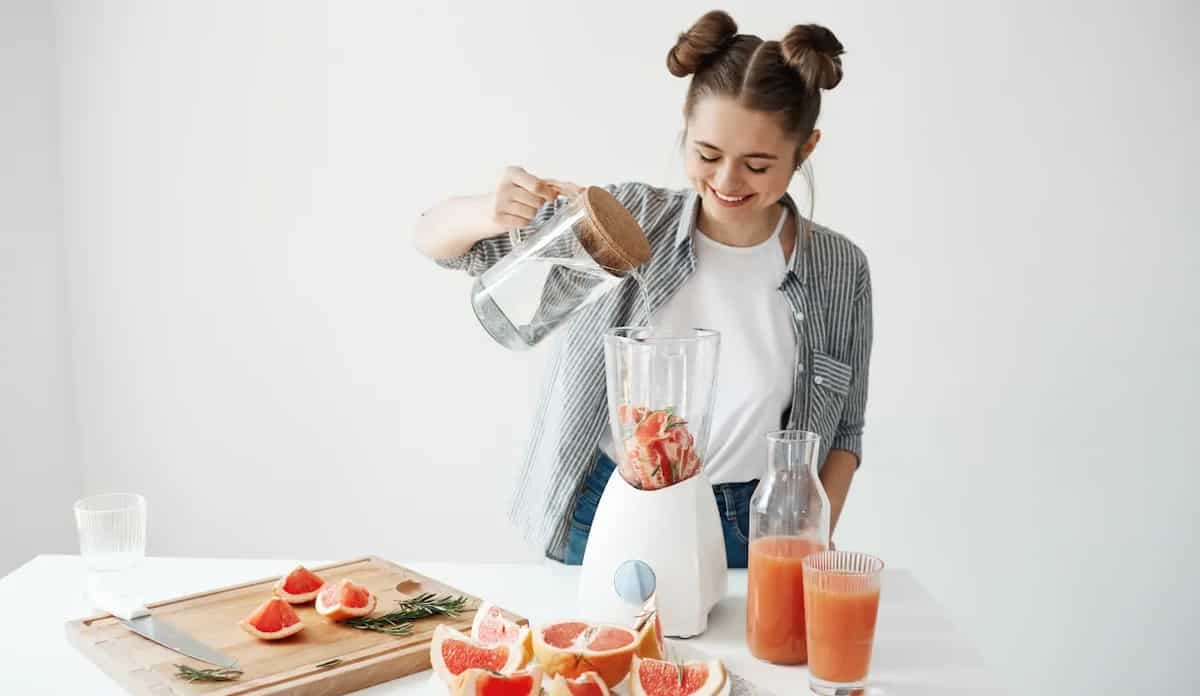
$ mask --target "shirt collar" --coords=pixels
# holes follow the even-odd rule
[[[801,223],[789,265],[789,274],[794,275],[802,284],[806,280],[808,261],[811,245],[810,235],[805,233],[811,225]],[[685,201],[675,235],[675,246],[678,247],[685,243],[690,243],[691,237],[695,229],[699,210],[699,195],[692,190]],[[787,208],[793,221],[803,221],[792,197],[785,193],[781,201]]]

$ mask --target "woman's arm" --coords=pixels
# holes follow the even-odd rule
[[[872,294],[869,269],[865,257],[861,257],[857,275],[853,334],[848,359],[853,371],[841,420],[820,475],[831,504],[831,538],[844,505],[853,476],[861,462],[863,429],[868,386],[869,368],[873,334],[872,309]]]
[[[831,505],[830,526],[830,534],[831,540],[845,502],[858,462],[858,456],[850,451],[838,449],[831,449],[820,472],[820,478]]]
[[[499,235],[510,229],[518,229],[527,226],[542,206],[562,193],[570,194],[579,191],[574,184],[541,179],[519,167],[511,166],[504,171],[495,193],[451,198],[423,213],[414,230],[413,245],[423,254],[435,260],[451,259],[467,253],[477,241]]]

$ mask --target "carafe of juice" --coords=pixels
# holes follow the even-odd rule
[[[768,467],[751,500],[746,633],[749,650],[756,658],[776,664],[804,664],[807,660],[803,560],[809,554],[826,550],[829,544],[830,505],[818,475],[818,459],[821,448],[820,436],[811,432],[788,430],[768,433]]]
[[[561,206],[551,218],[535,228],[518,231],[515,247],[491,268],[477,278],[472,291],[472,304],[479,322],[498,343],[513,350],[530,349],[578,313],[606,295],[649,259],[651,252],[645,233],[632,215],[605,188],[589,187]]]

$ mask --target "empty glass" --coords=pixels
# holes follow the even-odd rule
[[[141,562],[145,555],[146,519],[146,500],[142,495],[126,493],[98,495],[82,499],[73,504],[80,543],[80,552],[88,571],[117,571],[129,568]]]

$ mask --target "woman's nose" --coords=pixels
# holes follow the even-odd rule
[[[720,167],[715,178],[715,182],[719,191],[725,194],[736,194],[740,192],[740,178],[737,171],[736,166],[732,161],[726,160]]]

